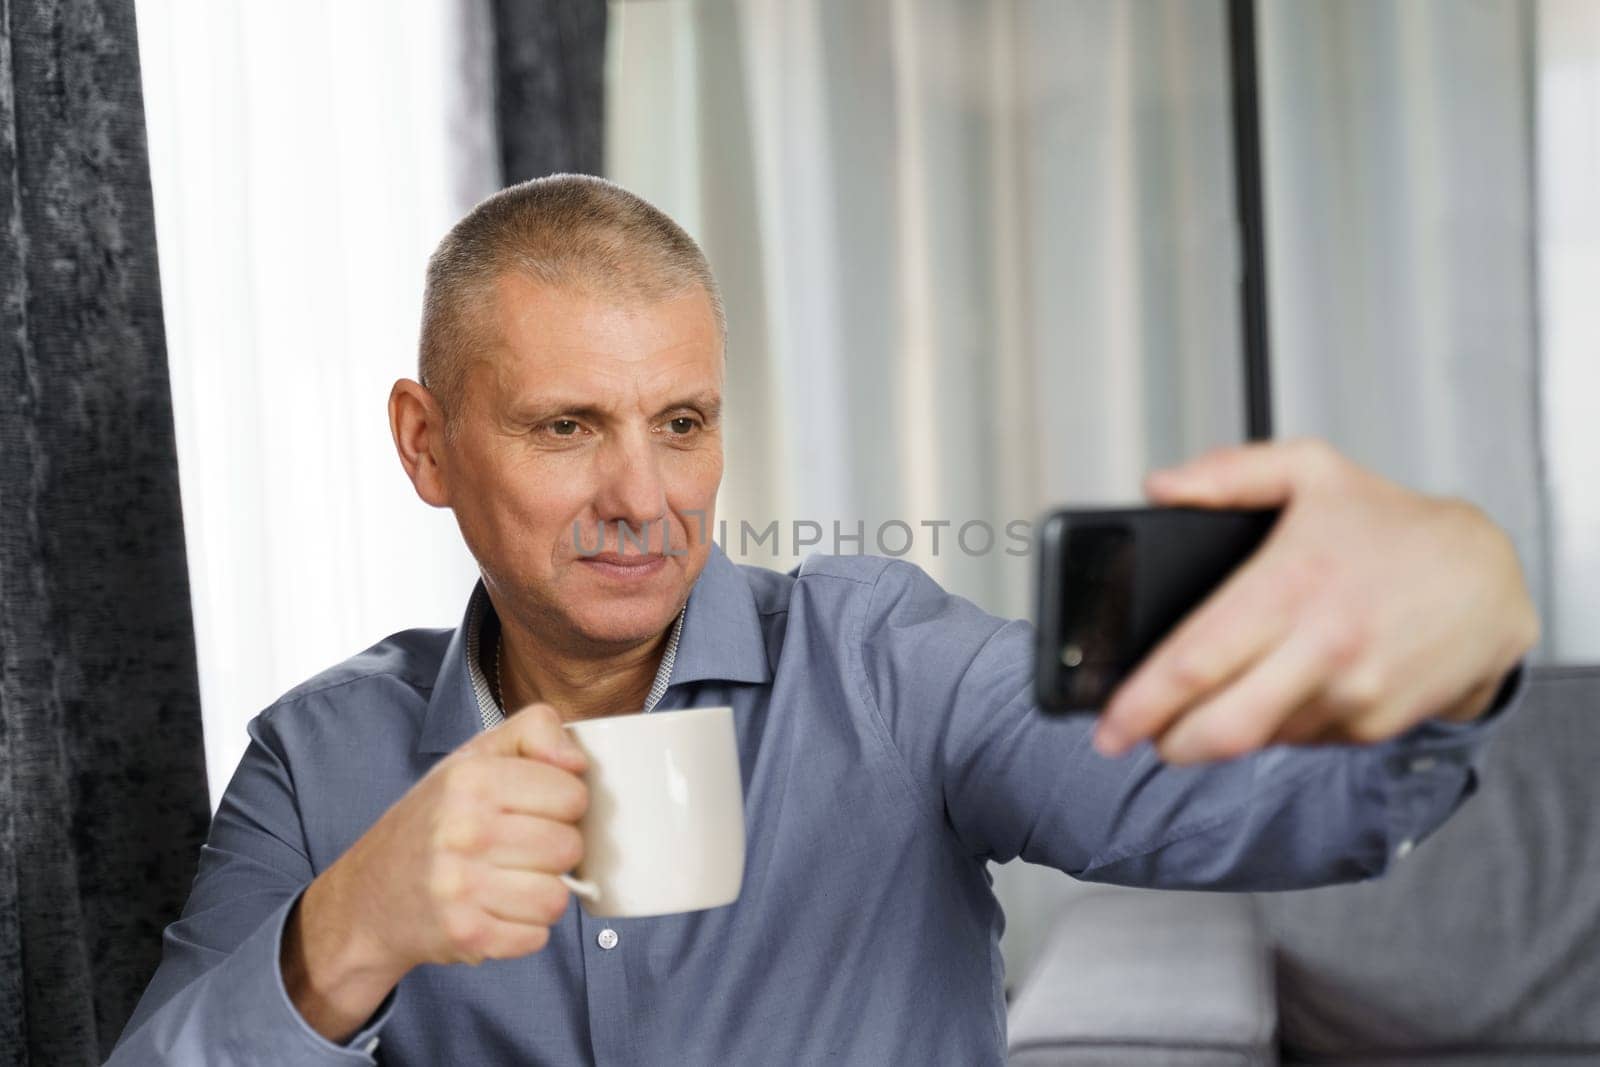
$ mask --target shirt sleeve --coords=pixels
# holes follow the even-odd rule
[[[1521,667],[1503,685],[1496,709],[1473,724],[1427,721],[1398,738],[1373,746],[1271,747],[1237,760],[1192,767],[1163,765],[1148,742],[1122,758],[1104,759],[1091,746],[1092,714],[1044,714],[1032,699],[1034,631],[1028,623],[998,619],[943,590],[917,567],[898,561],[881,572],[861,616],[859,664],[864,687],[927,812],[942,823],[964,854],[1001,863],[1019,857],[1087,880],[1146,887],[1260,890],[1299,888],[1375,877],[1439,826],[1475,790],[1478,756],[1486,736],[1519,704],[1525,684]]]
[[[393,1008],[393,991],[371,1021],[342,1046],[328,1040],[309,1027],[287,996],[279,963],[281,940],[287,919],[315,873],[307,856],[294,789],[267,712],[249,723],[250,743],[214,817],[192,890],[180,919],[164,932],[162,960],[108,1061],[108,1067],[167,1065],[345,1065],[374,1063],[377,1035]]]

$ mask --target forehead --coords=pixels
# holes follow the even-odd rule
[[[518,394],[584,390],[597,402],[619,401],[685,389],[721,388],[723,365],[722,342],[709,298],[699,287],[654,302],[584,287],[556,286],[511,273],[496,280],[491,297],[491,341],[485,353],[491,374],[483,376],[500,391]]]

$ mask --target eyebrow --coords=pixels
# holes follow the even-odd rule
[[[513,415],[520,422],[538,423],[561,417],[570,417],[599,422],[607,420],[614,413],[588,402],[564,403],[558,399],[541,399],[513,408]],[[721,396],[716,391],[704,391],[675,399],[658,410],[652,417],[659,418],[673,411],[687,409],[699,411],[708,422],[714,422],[720,417],[722,406]]]

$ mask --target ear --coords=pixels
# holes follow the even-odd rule
[[[392,436],[401,462],[421,499],[433,507],[450,507],[448,487],[441,461],[446,444],[444,413],[431,392],[417,381],[400,378],[393,386],[387,405]]]

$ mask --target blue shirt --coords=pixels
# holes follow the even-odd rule
[[[341,1047],[312,1032],[286,997],[277,959],[286,916],[299,894],[440,758],[484,728],[467,653],[469,628],[403,631],[290,692],[249,724],[251,742],[217,811],[184,915],[165,932],[163,960],[114,1053],[111,1064],[444,1064],[851,1063],[1002,1064],[1007,1039],[999,938],[1004,924],[988,865],[1020,858],[1091,880],[1155,887],[1288,888],[1374,876],[1439,824],[1474,787],[1474,756],[1490,725],[1428,723],[1377,747],[1275,748],[1229,763],[1181,769],[1160,764],[1148,744],[1121,760],[1102,759],[1090,748],[1090,716],[1046,717],[1031,703],[1032,630],[947,593],[913,564],[876,557],[813,557],[791,574],[735,566],[715,547],[690,597],[659,709],[731,704],[735,711],[749,837],[742,895],[730,906],[667,917],[595,920],[574,900],[543,951],[519,959],[413,969],[363,1030]]]

